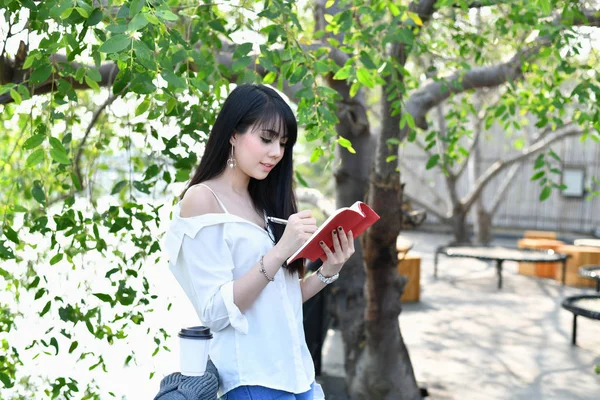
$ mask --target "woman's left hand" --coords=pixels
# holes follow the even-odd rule
[[[355,252],[353,234],[351,230],[346,234],[341,226],[337,228],[339,229],[332,231],[333,245],[334,249],[333,253],[324,242],[319,242],[327,258],[324,262],[322,268],[322,273],[327,276],[332,276],[340,272],[344,264]]]

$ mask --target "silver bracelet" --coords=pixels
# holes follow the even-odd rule
[[[275,281],[274,280],[274,278],[271,278],[267,273],[265,269],[263,261],[264,257],[264,254],[260,259],[260,263],[261,267],[260,268],[260,272],[271,282]]]

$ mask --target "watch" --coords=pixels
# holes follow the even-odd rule
[[[330,284],[334,282],[338,279],[339,275],[339,273],[336,273],[335,275],[328,277],[324,276],[321,272],[321,270],[320,268],[317,272],[317,276],[321,282],[325,283],[326,284]]]

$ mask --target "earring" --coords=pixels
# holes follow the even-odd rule
[[[230,157],[227,161],[228,166],[232,169],[236,167],[237,163],[234,157],[234,148],[232,144],[231,150]]]

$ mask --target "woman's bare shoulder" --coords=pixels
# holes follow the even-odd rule
[[[182,218],[187,218],[213,213],[224,213],[211,190],[203,185],[193,185],[185,193],[181,203],[181,209],[180,214]]]

